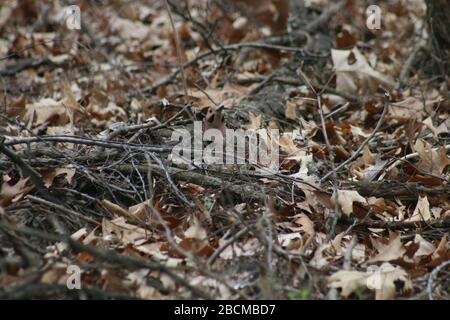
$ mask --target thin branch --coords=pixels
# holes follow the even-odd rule
[[[46,187],[43,181],[41,176],[32,168],[26,163],[13,151],[6,147],[5,138],[4,136],[0,136],[0,153],[4,154],[14,163],[19,166],[21,170],[23,175],[29,177],[31,181],[36,188],[37,192],[47,199],[53,199]]]
[[[101,223],[100,223],[95,220],[85,216],[73,210],[64,207],[64,206],[56,204],[51,202],[32,195],[27,195],[26,198],[32,201],[49,207],[60,211],[77,217],[85,221],[101,227]]]
[[[385,92],[385,98],[384,107],[382,113],[378,122],[375,128],[372,132],[349,158],[336,167],[335,170],[332,170],[323,176],[320,180],[321,183],[331,175],[336,173],[341,169],[357,158],[364,148],[373,138],[380,128],[384,120],[385,116],[387,113],[389,106],[389,96],[388,92]]]
[[[8,140],[3,143],[6,146],[11,146],[21,144],[27,144],[37,142],[52,142],[69,143],[86,145],[95,146],[99,146],[107,148],[122,149],[127,148],[133,150],[144,150],[154,152],[169,152],[174,148],[171,146],[144,146],[140,144],[135,144],[123,142],[113,141],[109,141],[79,136],[55,135],[53,136],[47,136],[25,137],[16,138]]]
[[[434,300],[433,295],[433,283],[439,272],[445,268],[446,266],[450,265],[450,261],[445,261],[438,266],[430,273],[427,284],[427,291],[429,299],[430,300]]]
[[[175,41],[177,56],[177,60],[179,71],[181,74],[183,85],[185,97],[186,101],[189,102],[189,98],[187,82],[186,76],[184,70],[184,64],[182,63],[181,44],[177,30],[174,22],[169,4],[168,5],[168,0],[165,0],[165,4],[166,8],[172,28],[174,33]]]

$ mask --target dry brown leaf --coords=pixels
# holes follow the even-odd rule
[[[297,118],[297,113],[296,111],[298,107],[296,103],[289,101],[286,102],[285,116],[287,119],[294,120]]]
[[[368,277],[368,274],[364,272],[354,271],[341,270],[331,275],[328,279],[328,287],[335,288],[342,288],[341,294],[344,298],[348,297],[354,292],[360,288],[366,287],[366,281]]]
[[[430,107],[436,103],[443,100],[439,97],[433,100],[427,100],[424,102],[422,98],[418,98],[410,96],[404,100],[399,102],[392,102],[389,109],[388,116],[401,121],[406,121],[412,118],[414,118],[420,121],[425,117],[426,113],[426,108]]]
[[[118,216],[128,216],[128,211],[127,211],[118,205],[113,203],[106,199],[102,199],[104,200],[101,200],[102,205],[112,214]]]
[[[133,206],[129,207],[128,210],[129,215],[143,219],[149,212],[151,200],[147,200],[147,201],[142,202]]]
[[[15,202],[21,198],[26,194],[32,190],[35,186],[28,186],[27,184],[30,178],[23,178],[19,179],[16,183],[10,185],[10,181],[4,175],[0,191],[0,206],[6,207],[13,202]]]
[[[125,245],[130,244],[135,246],[139,246],[149,240],[152,235],[153,234],[149,231],[131,224],[126,223],[124,217],[120,217],[110,221],[104,218],[102,222],[102,227],[103,237],[113,236],[117,237],[119,242]]]
[[[207,238],[207,233],[205,229],[202,226],[200,222],[195,216],[192,220],[190,227],[184,232],[185,237],[188,238],[203,240]]]
[[[393,234],[387,245],[383,244],[379,242],[372,238],[372,243],[377,250],[378,250],[378,254],[373,257],[367,261],[369,263],[381,261],[390,261],[402,258],[406,252],[406,250],[404,247],[398,234]]]
[[[296,216],[297,218],[295,221],[295,223],[302,225],[301,226],[300,230],[304,232],[309,235],[309,236],[314,237],[315,234],[314,223],[306,214],[302,213]]]
[[[38,125],[49,123],[53,125],[63,125],[67,124],[70,120],[70,114],[69,109],[65,107],[61,101],[56,101],[50,98],[46,98],[31,104],[26,104],[26,112],[24,118],[25,121],[31,121]]]
[[[416,207],[411,217],[405,221],[428,221],[432,219],[432,217],[430,209],[430,205],[427,197],[425,196],[423,197],[419,197]]]
[[[337,91],[351,94],[357,93],[359,89],[365,92],[369,91],[374,92],[380,84],[384,85],[386,87],[391,88],[395,86],[395,82],[391,78],[376,71],[370,66],[365,57],[361,54],[357,48],[350,50],[340,50],[332,49],[331,51],[333,63],[336,71],[336,87]],[[350,56],[352,61],[349,63]]]
[[[361,288],[368,288],[375,291],[375,296],[377,300],[391,299],[395,297],[397,293],[397,289],[398,285],[401,289],[400,293],[407,292],[412,290],[412,284],[408,274],[401,268],[384,262],[379,268],[370,266],[367,272],[341,270],[330,276],[328,280],[328,286],[332,288],[342,288],[341,295],[345,298],[349,297],[354,292]]]
[[[447,155],[444,146],[437,150],[434,150],[431,145],[422,139],[418,139],[414,146],[414,150],[419,154],[420,160],[417,166],[419,170],[431,174],[440,176],[445,168],[450,164],[450,159]]]
[[[375,298],[378,300],[383,300],[392,299],[396,297],[397,293],[397,288],[399,288],[401,293],[408,292],[412,290],[412,283],[407,272],[399,266],[394,266],[389,263],[384,263],[378,268],[372,268],[370,272],[370,276],[366,279],[367,288],[375,290]]]
[[[349,215],[353,212],[353,202],[357,202],[365,204],[367,203],[366,199],[360,195],[357,191],[345,190],[338,190],[337,194],[338,196],[338,202],[344,214]],[[331,201],[335,204],[336,196],[334,192],[332,198],[331,196]]]
[[[436,249],[434,245],[430,242],[424,239],[421,235],[417,234],[416,235],[414,241],[414,243],[418,244],[420,246],[414,254],[414,258],[420,258],[424,256],[428,256],[432,254]]]
[[[252,113],[249,113],[249,116],[250,124],[244,125],[242,125],[243,128],[249,130],[256,130],[260,128],[261,126],[261,122],[262,116],[260,115],[256,116]]]
[[[57,168],[53,169],[40,169],[39,172],[41,175],[45,185],[48,189],[53,183],[54,179],[58,176],[63,174],[65,175],[64,179],[71,185],[73,183],[73,179],[76,172],[76,170],[71,168]]]

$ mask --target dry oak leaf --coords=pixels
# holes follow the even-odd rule
[[[426,196],[422,197],[419,196],[419,198],[415,209],[411,217],[405,221],[412,221],[410,222],[417,221],[428,221],[432,219],[432,217],[430,209],[430,205],[428,200]]]
[[[353,202],[357,202],[365,204],[367,203],[366,199],[360,195],[357,191],[345,190],[338,190],[337,193],[338,198],[338,202],[344,214],[349,215],[353,212]],[[332,203],[334,204],[336,199],[336,195],[334,192],[331,198]]]
[[[126,223],[124,217],[120,217],[110,221],[106,219],[103,219],[102,224],[102,230],[104,239],[113,238],[111,236],[115,235],[119,241],[121,243],[125,245],[130,244],[136,246],[141,245],[146,242],[152,237],[152,233],[149,231],[134,225]]]
[[[34,122],[37,126],[48,122],[53,125],[63,125],[68,123],[70,119],[70,113],[68,109],[64,105],[61,101],[56,101],[50,98],[46,98],[31,104],[27,104],[25,108],[26,112],[24,118],[25,122],[26,121]]]
[[[447,260],[445,259],[450,259],[450,243],[448,239],[448,233],[446,233],[442,238],[433,254],[432,255],[432,261],[435,262],[439,262]]]
[[[366,287],[372,290],[375,290],[375,298],[378,300],[391,299],[395,297],[397,293],[397,288],[400,284],[402,291],[408,291],[412,290],[412,284],[407,272],[398,266],[394,266],[389,263],[383,263],[380,267],[371,268],[366,272],[341,270],[335,273],[328,278],[328,286],[332,288],[342,288],[341,294],[345,299],[360,288]]]
[[[285,116],[287,119],[294,120],[296,120],[297,116],[297,110],[298,106],[297,103],[291,101],[287,101],[286,103]]]
[[[399,259],[403,257],[406,252],[406,250],[404,247],[398,234],[392,233],[389,240],[388,244],[386,245],[377,240],[372,238],[372,243],[377,250],[379,253],[367,261],[369,263],[381,261],[390,261]]]
[[[261,126],[261,120],[262,116],[260,115],[256,116],[252,113],[249,113],[249,117],[250,123],[246,125],[242,125],[243,128],[249,130],[256,130],[260,128]]]
[[[371,91],[375,91],[380,84],[386,87],[391,88],[395,86],[395,82],[391,78],[376,71],[370,66],[366,59],[357,48],[350,50],[340,50],[332,49],[331,52],[333,62],[336,72],[336,87],[337,91],[351,94],[354,93],[358,93],[358,89],[360,89],[364,92]]]
[[[358,289],[366,286],[366,281],[368,277],[368,274],[364,272],[342,270],[335,273],[328,278],[328,287],[335,288],[342,288],[341,294],[345,299]]]
[[[199,240],[203,240],[207,238],[207,233],[205,229],[202,226],[200,222],[197,218],[194,217],[189,228],[184,232],[185,237],[188,238],[198,239]]]
[[[306,155],[306,152],[296,146],[294,140],[297,134],[296,131],[292,131],[294,132],[287,132],[283,133],[281,137],[278,140],[278,144],[291,158],[292,159],[299,154],[302,156]]]
[[[300,214],[296,216],[295,222],[296,224],[300,224],[302,226],[298,229],[308,235],[308,239],[306,241],[303,247],[307,247],[312,240],[313,240],[316,233],[314,227],[314,223],[306,214],[302,213],[300,213]]]
[[[118,205],[113,203],[106,199],[102,199],[104,200],[101,200],[102,205],[111,213],[114,215],[119,216],[128,216],[128,211],[124,209]]]
[[[450,163],[450,158],[447,157],[446,151],[444,147],[442,147],[437,150],[433,149],[431,145],[424,140],[418,139],[414,145],[414,149],[419,155],[420,160],[417,166],[419,170],[420,170],[426,173],[430,173],[434,175],[441,176],[442,172]]]
[[[388,114],[389,117],[395,119],[399,120],[404,121],[414,118],[420,121],[425,117],[426,113],[426,109],[441,101],[442,99],[441,97],[431,100],[427,100],[424,102],[422,98],[418,98],[410,96],[405,99],[406,100],[391,103]]]
[[[443,122],[437,127],[434,126],[433,123],[432,117],[428,117],[428,118],[421,122],[424,124],[425,124],[428,129],[433,133],[434,137],[436,137],[440,134],[443,133],[447,133],[449,130],[446,125],[445,122]]]
[[[420,246],[414,254],[414,258],[420,258],[424,256],[428,256],[434,253],[436,249],[434,245],[430,242],[425,239],[420,235],[417,233],[413,242],[417,244]]]
[[[76,170],[75,169],[67,168],[57,168],[53,169],[40,169],[39,172],[41,175],[44,183],[47,188],[49,188],[53,183],[54,179],[58,176],[63,174],[65,175],[65,179],[70,185],[73,183],[73,179],[76,172]]]
[[[0,187],[0,207],[5,207],[12,203],[18,200],[35,187],[33,186],[27,186],[29,178],[23,178],[19,180],[14,184],[10,184],[7,178],[3,177],[3,181]]]
[[[375,290],[375,300],[384,300],[391,299],[395,298],[398,289],[402,292],[407,292],[412,290],[412,283],[407,272],[402,268],[398,266],[394,266],[389,263],[384,263],[378,268],[371,268],[369,272],[370,274],[366,281],[366,284],[369,289]]]

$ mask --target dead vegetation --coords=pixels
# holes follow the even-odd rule
[[[252,0],[184,1],[80,1],[82,19],[81,30],[68,30],[58,17],[66,1],[7,0],[0,11],[0,298],[127,299],[221,298],[230,299],[449,299],[450,241],[449,133],[448,48],[428,27],[425,1],[378,1],[383,13],[380,31],[366,28],[366,1],[322,1]],[[206,128],[259,130],[264,127],[281,130],[279,172],[264,176],[251,164],[229,166],[179,163],[171,158],[173,130],[191,129],[194,120],[201,121]],[[81,269],[81,290],[68,289],[69,265]]]

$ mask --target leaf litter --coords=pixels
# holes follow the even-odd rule
[[[334,289],[341,299],[449,298],[448,269],[437,269],[450,259],[449,114],[448,79],[440,76],[443,66],[420,51],[409,67],[406,62],[414,46],[429,42],[429,35],[419,27],[426,19],[424,1],[379,4],[388,13],[381,32],[366,29],[364,3],[339,1],[334,8],[326,1],[306,1],[301,9],[288,10],[288,1],[263,0],[257,12],[251,9],[255,1],[222,0],[209,7],[204,1],[190,0],[185,4],[168,1],[175,31],[165,7],[160,1],[106,2],[101,8],[87,0],[79,2],[85,26],[76,31],[67,29],[53,18],[65,8],[60,1],[48,2],[30,1],[9,1],[0,9],[0,73],[2,77],[0,131],[0,297],[71,298],[67,286],[69,265],[80,267],[84,294],[91,298],[173,299],[178,298],[257,299],[288,298],[305,291],[311,299],[326,299]],[[203,129],[244,129],[258,132],[262,128],[280,129],[278,173],[261,175],[248,163],[228,166],[180,162],[167,156],[174,144],[169,138],[176,129],[192,130],[193,120],[202,121]],[[332,13],[343,5],[350,15]],[[23,286],[32,284],[35,291],[24,293]],[[331,15],[325,22],[317,11]],[[420,30],[402,35],[399,30]],[[389,101],[379,90],[389,91]]]

